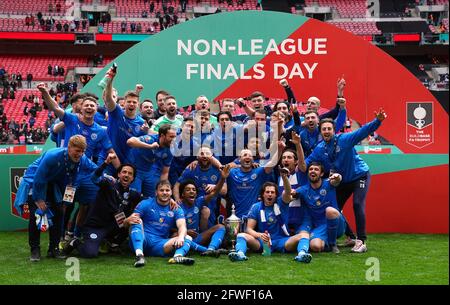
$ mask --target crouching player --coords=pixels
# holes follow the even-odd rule
[[[317,252],[328,250],[339,254],[339,250],[336,244],[336,239],[344,234],[345,226],[345,219],[338,209],[336,198],[336,188],[342,180],[342,176],[337,173],[332,173],[328,179],[321,179],[325,172],[322,164],[316,162],[312,162],[307,169],[308,175],[309,183],[297,189],[296,194],[306,208],[306,213],[304,222],[301,230],[310,232],[310,247],[312,251]]]
[[[229,175],[231,169],[230,165],[225,165],[221,172],[221,177],[216,186],[214,191],[201,197],[197,197],[198,191],[194,181],[188,180],[180,184],[179,188],[182,201],[181,206],[184,212],[187,224],[187,234],[193,238],[192,247],[196,251],[200,252],[202,256],[213,256],[218,257],[220,254],[219,248],[224,238],[225,232],[225,227],[221,224],[217,224],[200,233],[200,211],[207,206],[211,200],[215,200]],[[206,249],[205,245],[209,245]]]
[[[141,199],[141,194],[129,188],[136,175],[136,169],[130,164],[121,164],[118,170],[117,179],[103,175],[104,170],[118,157],[113,153],[109,153],[107,158],[103,164],[93,173],[91,179],[99,188],[95,202],[90,209],[85,223],[83,227],[83,242],[77,238],[73,239],[66,244],[64,248],[64,253],[69,254],[76,248],[82,258],[93,258],[98,256],[100,246],[103,240],[107,240],[111,250],[118,250],[120,244],[126,240],[129,226],[134,223],[139,223],[139,219],[135,217],[130,217],[134,209]]]
[[[190,248],[192,237],[186,236],[187,232],[186,223],[183,210],[180,208],[175,208],[173,204],[174,202],[171,198],[172,193],[170,181],[164,180],[158,183],[156,187],[156,198],[149,198],[142,201],[136,208],[133,214],[135,216],[139,216],[142,221],[142,224],[134,224],[131,226],[130,237],[133,249],[136,255],[135,267],[141,267],[145,265],[144,254],[148,256],[157,256],[164,257],[174,252],[174,256],[168,261],[171,263],[191,265],[195,262],[194,259],[185,257]],[[178,230],[178,236],[173,238],[169,238],[171,230],[175,225]]]
[[[288,178],[289,170],[285,168],[279,170],[283,181],[284,189],[282,196],[278,196],[278,188],[276,184],[269,182],[264,183],[261,190],[260,195],[263,201],[253,204],[248,215],[248,220],[246,233],[239,233],[237,237],[236,247],[236,251],[228,254],[231,261],[240,261],[247,260],[246,253],[247,247],[256,252],[262,252],[265,243],[270,246],[270,251],[283,253],[297,251],[305,254],[309,245],[309,234],[305,232],[301,232],[298,234],[290,237],[288,233],[286,225],[289,214],[289,204],[292,200],[291,191],[291,186]],[[303,262],[309,262],[311,257],[308,253],[309,260],[304,257]]]

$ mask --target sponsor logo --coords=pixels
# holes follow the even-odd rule
[[[406,105],[406,142],[411,145],[420,149],[433,143],[434,139],[433,105],[433,102],[407,102]]]

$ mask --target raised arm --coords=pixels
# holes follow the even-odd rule
[[[225,183],[225,182],[229,176],[231,168],[232,167],[228,164],[226,165],[225,165],[221,171],[221,177],[215,187],[214,192],[212,192],[206,195],[205,198],[205,202],[207,203],[211,201],[211,199],[212,199],[217,196],[220,192]]]
[[[379,110],[374,112],[374,114],[376,118],[372,121],[362,126],[362,127],[355,131],[348,133],[342,134],[341,136],[346,140],[350,142],[353,146],[358,144],[361,141],[367,137],[373,132],[376,131],[387,116],[382,107]]]
[[[107,84],[105,88],[105,103],[106,109],[110,112],[112,112],[115,108],[117,104],[113,97],[113,80],[116,74],[113,69],[114,68],[110,68],[107,72],[107,80],[108,78]]]
[[[61,121],[64,116],[65,112],[58,104],[50,95],[49,92],[46,87],[45,83],[38,83],[37,88],[41,93],[44,101],[49,110],[54,112],[57,117],[58,117]]]
[[[294,132],[292,132],[292,137],[291,141],[295,146],[296,148],[296,152],[298,160],[297,165],[297,170],[303,173],[307,172],[306,171],[306,165],[305,161],[303,148],[301,144],[301,136]]]
[[[159,146],[158,142],[153,142],[155,143],[150,144],[143,142],[137,137],[132,137],[127,140],[127,145],[133,148],[153,149],[157,149]]]
[[[289,176],[289,171],[287,168],[283,168],[279,167],[279,172],[283,182],[284,188],[284,190],[282,194],[282,199],[283,203],[288,204],[293,200],[292,195],[292,190],[291,185],[289,181],[288,174]]]

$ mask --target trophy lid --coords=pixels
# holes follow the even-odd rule
[[[240,222],[241,220],[240,218],[235,215],[235,206],[233,203],[232,208],[231,215],[226,220],[226,222]]]

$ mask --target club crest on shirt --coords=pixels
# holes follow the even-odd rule
[[[168,217],[173,217],[174,215],[175,214],[171,211],[170,210],[167,214]]]
[[[195,214],[199,213],[199,211],[198,207],[196,207],[195,206],[194,211]]]
[[[98,234],[92,233],[90,235],[91,240],[92,239],[97,239],[98,236],[96,235]]]
[[[92,133],[91,136],[91,138],[94,142],[97,138],[97,134],[96,133]]]
[[[320,195],[322,196],[326,196],[327,192],[325,189],[321,189],[320,191]]]
[[[257,174],[255,173],[251,175],[251,179],[254,180],[257,178]]]
[[[212,175],[211,178],[212,181],[215,182],[217,181],[217,176],[216,175]]]
[[[140,126],[138,125],[137,124],[134,128],[134,129],[137,134],[140,130]]]
[[[335,152],[336,150],[336,153],[340,152],[340,146],[337,145],[336,148]]]

